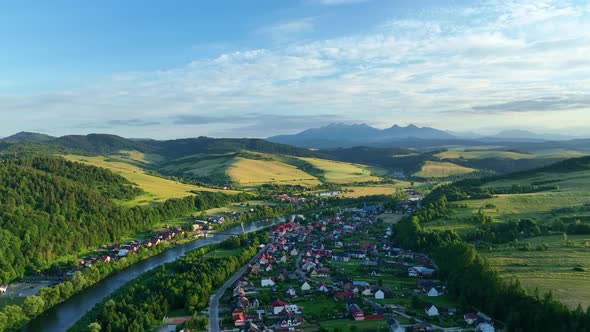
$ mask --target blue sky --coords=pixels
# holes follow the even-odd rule
[[[586,135],[590,122],[590,5],[585,1],[493,1],[270,0],[266,1],[44,1],[0,1],[0,137],[22,130],[61,135],[74,133],[107,132],[129,137],[169,138],[195,136],[265,137],[273,134],[288,133],[333,122],[366,123],[379,127],[411,123],[458,131],[493,131],[503,127]]]

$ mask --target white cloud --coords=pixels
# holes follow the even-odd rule
[[[153,72],[121,73],[111,78],[63,93],[22,96],[0,95],[0,114],[23,114],[10,128],[39,127],[38,121],[59,122],[65,132],[81,123],[94,123],[111,120],[142,119],[149,123],[160,123],[153,131],[143,134],[139,125],[126,135],[145,136],[219,134],[240,136],[240,123],[218,124],[169,130],[174,125],[170,118],[182,115],[238,117],[244,114],[262,114],[308,116],[339,114],[345,119],[362,121],[381,126],[416,122],[456,130],[511,124],[516,115],[520,123],[533,122],[538,127],[575,126],[584,121],[590,123],[590,108],[546,107],[542,113],[527,109],[515,115],[515,111],[472,112],[474,108],[490,105],[520,105],[514,102],[580,94],[590,92],[590,44],[585,32],[590,31],[589,11],[583,7],[555,1],[502,3],[494,1],[464,9],[458,17],[453,9],[438,15],[377,23],[372,32],[324,40],[289,42],[278,47],[229,52],[210,59],[201,59],[181,67]],[[272,28],[280,34],[305,32],[314,27],[311,22],[284,22]],[[277,133],[270,122],[257,128],[259,137]],[[300,121],[302,128],[310,122]],[[295,125],[281,128],[297,129]]]

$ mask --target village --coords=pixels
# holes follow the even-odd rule
[[[259,257],[249,265],[246,271],[222,297],[220,312],[222,330],[259,331],[360,331],[364,330],[402,332],[407,331],[474,331],[495,332],[494,319],[472,308],[464,308],[447,296],[445,282],[437,278],[437,267],[427,255],[400,248],[392,241],[392,228],[390,223],[383,222],[383,207],[366,205],[361,208],[346,208],[331,216],[316,216],[307,219],[301,215],[293,215],[287,223],[273,227],[268,245],[262,245]],[[413,200],[402,204],[408,204],[417,202]]]

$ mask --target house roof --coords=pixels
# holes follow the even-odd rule
[[[278,307],[285,306],[287,303],[277,298],[276,300],[272,302],[272,306],[274,307]]]

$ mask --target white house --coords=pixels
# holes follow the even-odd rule
[[[272,304],[273,310],[273,314],[277,315],[278,314],[282,312],[287,304],[279,299],[276,299]]]
[[[438,297],[440,295],[438,291],[435,287],[433,287],[428,291],[427,296],[432,297]]]
[[[363,290],[361,294],[364,296],[372,296],[373,294],[373,293],[370,288],[365,288],[367,289]]]
[[[439,312],[435,305],[431,304],[430,304],[426,306],[425,307],[425,313],[429,316],[438,316],[439,314]]]
[[[118,252],[118,256],[121,257],[126,256],[128,252],[128,250],[126,249],[122,249]]]
[[[308,282],[304,282],[301,287],[301,290],[304,291],[309,291],[311,288],[310,284]]]
[[[285,308],[286,309],[291,312],[297,314],[301,314],[302,312],[298,305],[294,304],[288,304],[284,306]]]
[[[275,286],[275,282],[272,279],[268,278],[263,278],[261,281],[261,287],[271,287]]]
[[[389,326],[389,328],[390,332],[406,332],[406,328],[400,325],[398,322],[394,321]]]
[[[489,323],[484,322],[479,324],[478,324],[475,329],[476,332],[495,332],[495,330],[494,326]]]
[[[286,292],[286,295],[293,297],[296,296],[296,292],[294,288],[290,287]]]
[[[322,283],[318,286],[317,290],[324,293],[328,293],[329,291],[328,287],[324,284]]]
[[[375,299],[384,299],[385,295],[383,291],[381,290],[377,290],[379,291],[376,291],[374,295]]]
[[[3,284],[1,285],[0,286],[0,294],[5,293],[7,292],[8,286],[7,284]]]

